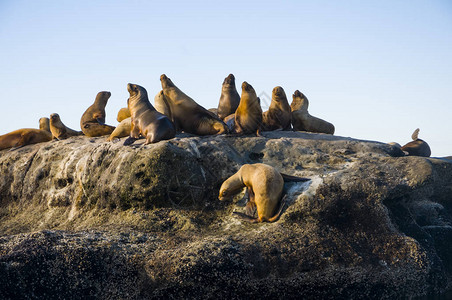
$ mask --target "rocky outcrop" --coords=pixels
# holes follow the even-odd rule
[[[432,295],[449,290],[452,272],[452,217],[452,162],[448,159],[401,157],[400,149],[386,144],[327,135],[296,132],[264,132],[262,136],[229,136],[199,137],[180,135],[171,140],[144,146],[123,147],[121,142],[108,144],[104,138],[73,137],[69,139],[28,146],[12,152],[0,152],[0,293],[0,298],[119,298],[126,299],[149,298],[222,298],[231,297],[349,299],[377,299]],[[233,210],[244,211],[244,200],[239,196],[230,204],[217,200],[219,186],[243,164],[265,162],[286,174],[309,177],[310,181],[303,183],[287,183],[288,203],[279,221],[274,223],[248,224],[232,216]]]

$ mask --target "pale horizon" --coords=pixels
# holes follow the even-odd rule
[[[238,92],[243,81],[250,83],[259,95],[270,95],[274,86],[283,86],[290,104],[294,90],[298,89],[308,97],[310,114],[333,123],[336,129],[335,135],[374,141],[408,143],[415,128],[420,128],[419,137],[430,144],[433,157],[452,156],[452,142],[450,138],[452,105],[452,3],[445,1],[382,1],[371,3],[356,1],[319,1],[249,2],[232,1],[188,2],[174,1],[78,1],[1,1],[0,6],[1,75],[0,82],[0,96],[2,107],[0,135],[21,128],[38,128],[38,119],[57,112],[66,126],[80,131],[80,119],[99,91],[110,91],[112,95],[106,108],[108,125],[117,126],[116,115],[120,107],[125,107],[128,96],[127,83],[139,84],[147,90],[151,103],[161,88],[159,77],[164,73],[183,91],[207,109],[217,107],[224,78],[230,73],[235,75]]]

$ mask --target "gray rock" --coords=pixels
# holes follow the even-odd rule
[[[145,298],[255,298],[384,299],[432,295],[450,290],[452,270],[451,238],[452,162],[446,159],[404,157],[399,148],[383,143],[319,134],[280,132],[262,132],[261,137],[228,135],[209,137],[198,137],[182,134],[171,140],[150,145],[125,147],[120,143],[107,143],[104,138],[73,137],[65,140],[28,146],[12,152],[0,150],[0,298],[140,299]],[[243,164],[265,162],[287,174],[312,178],[308,183],[286,183],[289,202],[279,221],[274,223],[246,224],[232,215],[233,210],[243,211],[243,201],[224,203],[217,200],[220,184]]]

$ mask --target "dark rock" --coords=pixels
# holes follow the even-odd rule
[[[0,152],[0,256],[0,299],[33,298],[110,299],[207,298],[370,299],[405,298],[438,294],[450,289],[452,270],[452,206],[452,162],[446,159],[402,157],[397,148],[386,144],[328,135],[297,132],[263,132],[261,137],[227,135],[211,137],[184,135],[152,145],[125,147],[121,143],[106,143],[103,138],[74,137],[66,140],[28,146],[12,152]],[[312,178],[309,182],[285,184],[288,204],[279,221],[274,223],[248,224],[234,217],[232,211],[243,210],[243,202],[223,203],[217,200],[219,186],[243,164],[265,162],[286,174]]]

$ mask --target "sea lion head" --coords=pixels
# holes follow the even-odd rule
[[[49,125],[50,121],[49,118],[45,117],[43,117],[39,119],[39,127],[41,130],[45,130],[50,132],[50,128]]]
[[[233,74],[229,74],[224,80],[223,85],[234,85],[235,87],[235,78]]]
[[[309,102],[306,96],[298,90],[296,90],[292,96],[293,100],[290,106],[292,111],[299,110],[307,110],[308,108]]]
[[[146,89],[138,85],[129,83],[127,85],[127,89],[130,95],[129,99],[128,100],[128,105],[132,104],[135,101],[133,100],[138,100],[143,98],[144,96],[147,100],[147,93]]]
[[[223,184],[220,190],[218,199],[221,201],[228,201],[232,200],[233,196],[234,196],[230,190],[226,187],[224,187],[224,184]]]
[[[95,102],[104,106],[106,106],[107,103],[109,98],[111,97],[111,92],[107,91],[102,91],[98,93],[96,97]]]
[[[255,92],[253,87],[245,81],[242,84],[242,91],[253,92]]]
[[[161,85],[162,83],[162,88],[168,88],[176,86],[173,83],[170,78],[169,78],[164,74],[163,73],[160,77]]]
[[[56,113],[52,113],[50,116],[50,121],[51,123],[60,122],[61,120],[60,121],[60,116]]]
[[[272,98],[278,101],[283,98],[286,98],[285,92],[283,88],[280,86],[276,86],[272,91]]]
[[[305,98],[304,94],[302,93],[298,90],[296,90],[293,95],[293,98],[297,97],[304,98]]]

